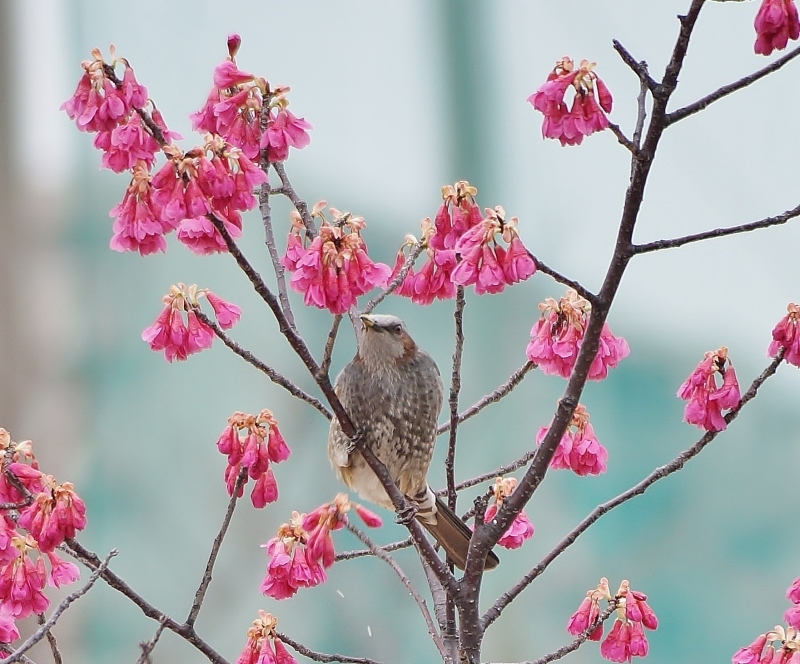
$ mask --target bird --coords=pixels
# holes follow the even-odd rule
[[[385,466],[398,488],[416,507],[415,517],[440,544],[457,568],[464,570],[472,530],[431,490],[426,478],[437,435],[437,419],[443,403],[444,390],[439,370],[431,356],[416,345],[401,318],[386,314],[365,314],[360,316],[362,330],[354,358],[344,367],[335,380],[334,391],[366,445]],[[394,510],[394,505],[377,477],[353,443],[343,432],[338,419],[333,417],[328,434],[328,456],[337,477],[362,498],[380,506]],[[500,562],[495,553],[489,552],[484,569],[492,569]]]

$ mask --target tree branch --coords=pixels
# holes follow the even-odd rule
[[[408,273],[411,269],[422,251],[425,247],[422,242],[418,242],[413,248],[399,272],[383,291],[370,301],[364,308],[363,313],[367,314],[374,310],[380,303],[400,286]]]
[[[202,322],[212,328],[219,339],[230,349],[250,364],[266,374],[272,381],[285,389],[295,397],[309,404],[317,410],[329,421],[332,417],[331,412],[316,398],[306,393],[291,381],[256,357],[249,351],[243,348],[233,340],[220,328],[218,324],[199,309],[195,307],[194,311]]]
[[[631,499],[644,493],[651,485],[681,469],[690,460],[696,456],[722,432],[708,431],[696,443],[668,463],[655,469],[639,483],[612,499],[598,506],[585,518],[549,553],[512,588],[499,598],[480,620],[484,630],[498,618],[503,609],[508,605],[560,555],[576,541],[578,537],[606,513]],[[737,406],[724,416],[724,420],[729,424],[737,417],[744,405],[754,398],[762,384],[776,372],[785,352],[781,350],[778,355],[753,382]]]
[[[357,550],[342,552],[335,555],[335,562],[353,559],[361,557],[375,555],[375,553],[370,549],[364,549],[360,550]],[[413,541],[410,537],[387,545],[376,547],[384,551],[389,552],[409,547],[413,545]]]
[[[559,659],[576,650],[584,643],[588,640],[589,635],[596,629],[599,624],[604,623],[616,609],[616,602],[611,601],[608,607],[593,621],[591,625],[579,635],[569,644],[532,662],[524,662],[520,664],[544,664]]]
[[[597,296],[593,293],[585,288],[578,282],[568,278],[555,270],[551,268],[529,251],[527,253],[535,263],[538,270],[548,275],[556,281],[573,289],[580,295],[587,300],[592,303],[596,302]]]
[[[638,155],[639,151],[638,147],[635,142],[627,138],[619,126],[609,121],[608,128],[616,137],[619,143],[628,149],[635,158]]]
[[[640,80],[651,92],[656,90],[659,84],[649,74],[646,61],[637,61],[630,53],[618,40],[614,39],[612,42],[613,47],[623,61],[637,76]]]
[[[654,251],[678,247],[694,242],[737,234],[783,224],[794,218],[800,216],[800,205],[779,215],[736,226],[716,229],[672,239],[661,240],[634,246],[634,254],[642,254]]]
[[[500,400],[513,390],[523,379],[529,372],[537,366],[534,362],[528,361],[524,365],[514,372],[506,382],[491,393],[483,397],[473,405],[458,415],[457,423],[459,424],[476,415],[485,407]],[[444,433],[450,429],[452,421],[440,425],[437,431],[437,435]]]
[[[748,86],[766,76],[778,70],[795,58],[800,54],[800,47],[797,47],[761,69],[738,80],[723,86],[695,102],[670,113],[665,116],[666,127],[673,124],[708,107],[712,103]]]
[[[332,354],[337,334],[342,318],[341,314],[334,315],[334,318],[326,342],[320,367],[320,372],[328,376],[332,359]]]
[[[307,203],[299,197],[290,182],[286,173],[282,162],[275,162],[271,164],[283,184],[279,190],[272,190],[272,193],[280,193],[286,196],[290,200],[297,211],[300,215],[306,229],[307,236],[312,239],[316,236],[317,232],[312,218],[309,212]]]
[[[56,639],[51,629],[47,629],[45,635],[47,639],[53,656],[54,664],[63,664],[63,659],[57,644]],[[45,615],[42,613],[37,614],[37,622],[40,626],[44,626],[46,622]]]
[[[276,636],[284,643],[288,645],[300,654],[314,661],[326,663],[337,662],[341,662],[347,664],[382,664],[372,659],[364,658],[352,657],[336,654],[327,654],[314,651],[301,644],[282,633],[276,631]]]
[[[47,635],[60,617],[71,604],[89,591],[100,576],[106,571],[111,558],[117,554],[117,550],[112,550],[103,561],[99,563],[87,582],[84,586],[68,595],[56,608],[48,619],[40,624],[39,628],[26,640],[10,654],[8,658],[3,659],[4,663],[9,664],[20,661],[22,656],[26,652]]]
[[[458,408],[458,399],[461,386],[461,366],[464,340],[463,327],[463,313],[465,305],[464,287],[458,285],[454,315],[455,325],[455,338],[449,399],[450,419],[448,449],[445,461],[445,468],[448,505],[452,510],[456,510],[457,496],[455,487],[454,470],[455,455],[457,438],[457,428],[459,419]]]

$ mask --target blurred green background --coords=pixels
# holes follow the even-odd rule
[[[111,252],[109,210],[121,197],[128,180],[98,168],[100,156],[57,108],[72,92],[91,48],[116,44],[186,147],[195,144],[187,116],[203,104],[229,32],[241,33],[240,67],[291,88],[291,109],[314,124],[311,146],[292,155],[286,167],[301,196],[365,216],[372,259],[391,263],[403,237],[438,208],[441,185],[468,178],[478,188],[481,207],[501,204],[520,219],[521,238],[542,260],[593,289],[599,288],[613,244],[629,168],[627,153],[607,131],[570,150],[540,138],[541,117],[525,102],[561,55],[591,59],[616,98],[612,119],[631,134],[639,83],[610,47],[616,37],[660,79],[687,0],[626,0],[371,2],[140,1],[133,6],[89,0],[2,0],[3,95],[0,231],[0,423],[18,439],[33,438],[44,469],[75,483],[88,505],[89,524],[80,541],[100,554],[119,548],[112,568],[150,601],[179,621],[186,615],[225,509],[224,459],[213,446],[231,411],[273,409],[294,455],[276,469],[281,499],[260,512],[242,501],[222,551],[197,631],[233,662],[259,607],[278,615],[280,629],[313,649],[371,657],[384,662],[435,661],[421,616],[386,565],[373,559],[334,566],[327,583],[279,604],[257,591],[267,561],[261,548],[293,510],[310,511],[340,490],[324,455],[327,422],[219,345],[183,363],[168,364],[140,340],[140,332],[157,317],[163,292],[174,282],[197,283],[242,306],[245,314],[232,336],[310,391],[313,386],[260,301],[228,255],[197,258],[170,237],[167,254],[143,258]],[[724,660],[782,618],[785,588],[800,572],[796,526],[800,376],[792,367],[782,368],[733,426],[686,468],[601,520],[515,602],[486,635],[486,661],[532,660],[568,642],[566,620],[602,575],[648,593],[661,625],[650,639],[652,664]],[[631,264],[610,319],[612,330],[629,341],[632,355],[602,383],[588,385],[584,399],[599,439],[609,450],[609,473],[593,479],[553,471],[527,508],[537,535],[519,551],[501,552],[503,566],[487,576],[482,597],[486,605],[529,569],[593,507],[622,491],[696,441],[700,432],[684,423],[676,389],[706,351],[727,344],[744,390],[765,365],[770,330],[798,294],[800,231],[792,225],[638,258]],[[759,219],[797,205],[796,88],[793,66],[667,131],[653,172],[635,239],[646,241]],[[540,275],[497,296],[467,296],[463,407],[500,385],[525,360],[524,349],[541,300],[564,293],[549,277]],[[509,462],[532,448],[537,428],[549,421],[565,382],[533,372],[507,399],[462,426],[456,472],[462,479]],[[673,108],[691,101],[767,62],[752,54],[754,3],[707,3],[697,27]],[[116,592],[101,584],[69,611],[57,630],[70,662],[133,662],[156,626]],[[392,297],[379,310],[399,314],[448,377],[453,343],[452,302],[419,308]],[[299,327],[319,356],[331,320],[325,312],[306,310],[294,298]],[[249,214],[242,246],[263,275],[271,274],[258,216]],[[153,662],[202,662],[203,656],[166,632]],[[352,333],[343,325],[332,369],[336,373],[353,354]],[[403,550],[396,558],[416,582],[425,584],[414,554]],[[288,205],[275,199],[273,209],[278,238],[288,230]],[[374,536],[384,543],[403,536],[403,529],[390,523]],[[571,655],[573,662],[599,661],[596,645]],[[443,486],[441,443],[431,473],[434,486]],[[342,532],[337,549],[358,545]]]

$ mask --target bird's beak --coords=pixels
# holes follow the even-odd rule
[[[362,329],[366,330],[370,328],[374,327],[375,323],[374,319],[370,315],[364,314],[360,316],[362,324]]]

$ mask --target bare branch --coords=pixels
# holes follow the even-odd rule
[[[497,619],[504,608],[511,602],[585,531],[606,513],[631,499],[644,493],[651,485],[681,469],[688,461],[696,456],[722,432],[708,431],[693,445],[668,463],[654,470],[640,482],[614,498],[598,506],[585,518],[550,552],[512,588],[500,597],[481,619],[481,623],[484,629]],[[762,384],[775,373],[783,358],[784,353],[782,349],[778,355],[753,382],[737,406],[724,416],[724,420],[729,424],[737,417],[744,405],[754,398]]]
[[[213,570],[221,545],[231,521],[238,499],[239,493],[247,480],[248,468],[242,468],[239,472],[227,509],[218,533],[215,537],[201,582],[196,592],[193,604],[185,623],[191,627],[195,623],[205,597],[206,592],[212,579]],[[163,624],[159,626],[159,630],[163,629]]]
[[[357,550],[342,552],[335,555],[335,562],[353,559],[361,557],[375,555],[373,551],[369,549],[364,549],[360,550]],[[413,541],[410,537],[387,545],[377,547],[384,551],[389,552],[409,547],[413,545]]]
[[[341,314],[334,315],[334,318],[326,342],[320,367],[320,372],[326,375],[329,375],[330,366],[332,359],[332,354],[337,334],[342,318]]]
[[[234,341],[220,328],[218,324],[205,314],[198,308],[193,309],[200,320],[213,329],[218,338],[230,349],[250,364],[264,373],[275,383],[286,389],[289,393],[312,406],[322,414],[329,421],[332,417],[331,412],[316,398],[306,393],[291,381],[256,357],[249,351],[244,349]]]
[[[472,406],[458,415],[458,424],[478,414],[482,409],[491,404],[497,402],[513,390],[531,370],[537,366],[534,362],[528,361],[519,369],[514,372],[506,382],[491,393],[482,398]],[[449,430],[451,426],[451,421],[438,426],[437,436]]]
[[[646,61],[637,61],[630,53],[618,40],[614,39],[612,42],[613,47],[620,56],[623,61],[637,76],[647,87],[652,92],[658,88],[659,84],[656,80],[651,77],[648,70]]]
[[[463,313],[465,305],[464,287],[459,285],[457,289],[454,317],[455,323],[455,338],[449,399],[450,419],[448,449],[445,461],[445,469],[447,489],[447,498],[450,509],[455,510],[457,501],[454,474],[455,451],[457,439],[457,428],[459,420],[458,407],[458,400],[461,384],[461,366],[464,340],[463,327]]]
[[[533,450],[528,452],[519,459],[507,465],[502,466],[495,470],[490,472],[464,481],[455,486],[458,491],[480,484],[484,482],[493,480],[498,477],[514,471],[526,465],[535,455],[537,451]]]
[[[282,633],[276,631],[276,636],[284,643],[288,645],[300,654],[314,661],[326,663],[337,662],[341,662],[347,664],[382,664],[375,660],[364,658],[352,657],[336,654],[327,654],[314,651],[301,644]]]
[[[427,626],[429,634],[440,654],[444,654],[444,647],[440,636],[436,629],[436,626],[425,602],[413,584],[394,559],[385,550],[378,546],[362,531],[347,520],[344,524],[348,531],[352,533],[377,557],[384,561],[393,570],[414,600],[423,616]]]
[[[374,310],[385,298],[396,290],[402,283],[406,276],[425,247],[424,243],[418,242],[413,248],[398,274],[392,280],[383,291],[369,302],[362,312],[367,314]]]
[[[737,234],[783,224],[794,218],[800,216],[800,205],[779,215],[736,226],[716,229],[672,239],[661,240],[639,245],[635,245],[633,250],[635,254],[642,254],[654,251],[678,247],[694,242]]]
[[[317,232],[312,218],[309,212],[307,203],[299,197],[290,182],[286,173],[282,162],[275,162],[271,164],[281,180],[282,185],[280,189],[273,189],[270,193],[280,193],[286,196],[292,203],[300,215],[306,230],[308,237],[312,238],[316,237]]]
[[[153,664],[150,655],[159,641],[164,629],[165,625],[163,621],[161,621],[153,636],[149,641],[140,643],[141,654],[136,664]]]
[[[604,623],[616,609],[616,602],[612,601],[608,607],[596,618],[590,626],[579,635],[569,644],[539,659],[532,662],[524,662],[520,664],[544,664],[559,659],[576,650],[584,643],[588,640],[589,635],[596,629],[599,624]]]
[[[596,295],[584,287],[577,281],[570,279],[551,268],[529,251],[528,254],[534,261],[538,270],[550,276],[556,281],[573,289],[580,295],[592,303],[595,303],[597,299]]]
[[[646,111],[646,103],[648,88],[648,84],[643,78],[640,82],[640,92],[637,98],[637,119],[632,141],[637,148],[637,154],[641,143],[642,134],[647,114]],[[647,64],[642,61],[641,65],[647,72]]]
[[[796,48],[759,70],[736,81],[723,86],[695,102],[670,113],[666,115],[665,122],[667,126],[671,125],[708,107],[712,103],[741,89],[780,69],[800,54],[800,46]]]
[[[54,664],[63,664],[63,659],[57,644],[56,639],[51,629],[47,629],[45,634],[47,639],[53,656]],[[37,614],[37,623],[41,626],[45,625],[46,621],[45,615],[42,613]]]
[[[106,557],[104,561],[100,562],[84,586],[68,595],[56,608],[47,620],[40,623],[40,627],[35,632],[10,654],[3,662],[9,664],[20,661],[21,656],[47,635],[60,617],[72,603],[88,592],[100,576],[106,571],[111,558],[117,554],[117,550],[112,550]]]
[[[615,135],[619,143],[628,149],[634,157],[637,157],[639,153],[639,149],[635,142],[627,138],[619,126],[615,123],[609,122],[608,127],[611,132]]]

